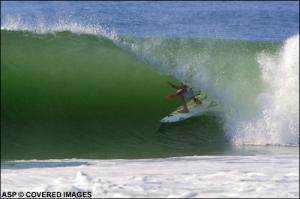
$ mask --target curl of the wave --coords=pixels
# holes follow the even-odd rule
[[[257,58],[261,71],[262,79],[267,86],[267,90],[256,97],[256,102],[259,107],[258,113],[253,117],[247,119],[243,119],[238,115],[229,119],[226,126],[227,130],[227,135],[233,144],[238,145],[244,144],[251,145],[272,145],[295,146],[299,146],[299,34],[286,40],[282,48],[276,55],[268,54],[262,52]]]
[[[1,30],[16,31],[25,31],[32,32],[40,34],[52,33],[68,31],[75,33],[82,34],[88,34],[105,37],[114,41],[118,39],[117,35],[114,30],[110,30],[106,27],[99,24],[85,23],[78,22],[67,18],[60,18],[56,21],[52,22],[51,23],[41,17],[39,18],[35,18],[35,20],[31,21],[18,15],[14,16],[8,15],[10,16],[5,16],[5,20],[1,20]]]

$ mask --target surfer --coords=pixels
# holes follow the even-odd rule
[[[179,111],[181,113],[189,113],[189,109],[188,109],[186,101],[192,98],[193,98],[194,102],[198,104],[201,103],[197,98],[196,99],[193,91],[192,88],[190,88],[185,84],[182,82],[181,83],[178,87],[177,85],[170,83],[172,82],[168,82],[170,86],[178,90],[175,92],[177,93],[171,94],[168,96],[169,98],[178,96],[183,106],[183,110]]]

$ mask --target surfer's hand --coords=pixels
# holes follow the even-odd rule
[[[169,95],[165,97],[167,98],[165,99],[170,99],[171,97],[171,95]]]
[[[166,97],[169,99],[175,96],[174,94],[171,94]]]

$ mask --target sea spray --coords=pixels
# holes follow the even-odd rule
[[[299,34],[288,39],[278,53],[274,54],[270,54],[262,52],[257,58],[261,71],[261,78],[267,86],[266,90],[259,94],[256,99],[256,102],[259,108],[256,114],[250,118],[244,118],[236,114],[235,117],[227,118],[226,132],[233,144],[270,145],[299,145]]]

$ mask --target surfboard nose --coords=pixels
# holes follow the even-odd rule
[[[167,118],[164,118],[159,121],[162,123],[166,123],[167,122]]]

